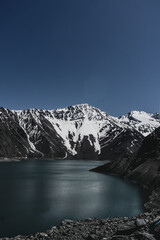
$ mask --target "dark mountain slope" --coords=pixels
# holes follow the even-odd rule
[[[8,157],[6,158],[15,157],[19,157],[32,156],[32,152],[28,143],[26,134],[25,133],[21,127],[10,117],[4,108],[0,108],[1,115],[0,116],[0,157]]]
[[[139,150],[135,156],[133,157],[128,158],[124,158],[114,161],[116,162],[111,162],[95,169],[93,170],[95,171],[106,172],[104,173],[114,174],[126,177],[126,178],[138,183],[141,185],[154,189],[160,186],[160,128],[157,128],[154,132],[145,138]]]

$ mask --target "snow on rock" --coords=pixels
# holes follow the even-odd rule
[[[45,116],[46,119],[51,122],[58,134],[63,138],[64,142],[64,143],[67,148],[73,155],[77,154],[76,149],[77,142],[81,142],[84,137],[84,136],[88,136],[88,139],[90,143],[90,145],[93,145],[96,152],[100,153],[99,134],[100,129],[102,125],[105,121],[107,117],[106,113],[102,112],[98,109],[92,107],[87,104],[81,104],[83,105],[79,105],[71,106],[67,108],[50,111],[49,110],[50,114]],[[94,144],[90,139],[90,135],[94,136]],[[72,144],[71,146],[71,142],[72,140]]]
[[[36,153],[42,157],[56,158],[58,156],[61,158],[65,158],[77,155],[80,151],[93,151],[103,158],[104,153],[107,158],[109,152],[113,152],[117,151],[117,157],[120,151],[125,151],[126,148],[129,153],[133,153],[139,146],[143,138],[152,132],[156,128],[160,126],[160,113],[151,114],[141,111],[133,111],[118,118],[111,116],[97,108],[91,106],[87,104],[80,104],[78,105],[70,106],[66,108],[51,110],[32,109],[20,110],[11,110],[0,108],[0,122],[10,129],[14,122],[22,131],[25,139],[25,148],[27,148],[27,143],[30,148],[27,149],[28,153]],[[85,148],[90,145],[90,148]]]
[[[43,129],[43,124],[44,118],[52,125],[56,132],[63,140],[63,144],[72,155],[76,155],[77,153],[76,146],[77,148],[77,143],[80,144],[86,135],[91,146],[93,146],[96,152],[99,154],[101,153],[101,148],[104,148],[106,146],[121,134],[124,130],[128,128],[135,129],[139,132],[144,136],[146,136],[153,131],[156,127],[160,126],[160,116],[157,114],[149,114],[145,112],[141,111],[133,111],[129,113],[118,118],[111,116],[97,108],[91,106],[87,104],[80,104],[65,108],[53,110],[45,110],[31,109],[23,111],[13,111],[17,114],[19,121],[20,125],[27,134],[30,146],[33,150],[38,151],[35,146],[33,141],[30,140],[35,138],[33,137],[38,134],[39,130],[37,126]],[[131,142],[130,147],[134,147],[134,144],[137,140]],[[33,120],[28,123],[28,118],[32,116]],[[94,136],[94,141],[91,141],[91,136]],[[32,124],[34,120],[36,124]]]
[[[160,126],[160,114],[150,114],[143,111],[133,111],[129,113],[121,116],[122,117],[117,118],[117,119],[120,123],[128,126],[135,129],[139,132],[145,137],[155,130],[156,128]]]

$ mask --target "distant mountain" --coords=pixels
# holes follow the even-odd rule
[[[61,109],[51,110],[30,109],[24,110],[11,110],[0,107],[0,157],[36,158],[65,159],[119,159],[133,154],[139,147],[144,137],[160,125],[160,114],[150,114],[143,112],[132,112],[118,118],[111,116],[97,108],[91,106],[87,104],[81,104]]]
[[[143,111],[132,111],[127,114],[123,115],[122,116],[118,118],[119,122],[122,124],[128,125],[130,127],[135,129],[139,132],[145,137],[155,130],[156,128],[160,126],[160,113],[152,114],[147,113]]]

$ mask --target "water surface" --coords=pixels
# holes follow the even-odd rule
[[[140,188],[134,184],[130,183],[119,178],[89,171],[88,170],[104,163],[98,161],[56,160],[52,161],[32,160],[24,160],[26,161],[14,162],[0,162],[0,237],[7,236],[14,236],[20,234],[32,234],[38,231],[44,231],[55,225],[60,224],[63,219],[84,219],[88,217],[95,218],[115,217],[128,216],[132,216],[142,212],[145,199],[147,195],[142,188]]]

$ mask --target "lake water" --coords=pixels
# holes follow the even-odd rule
[[[44,231],[55,225],[60,224],[63,219],[84,219],[88,217],[95,218],[117,217],[126,216],[132,216],[140,213],[144,210],[143,205],[146,199],[147,193],[143,189],[138,187],[134,184],[130,183],[119,178],[98,173],[90,172],[88,170],[105,163],[95,161],[53,160],[55,161],[48,160],[44,161],[40,160],[24,160],[26,161],[14,162],[0,162],[0,237],[7,236],[14,236],[20,234],[32,234],[38,231]]]

